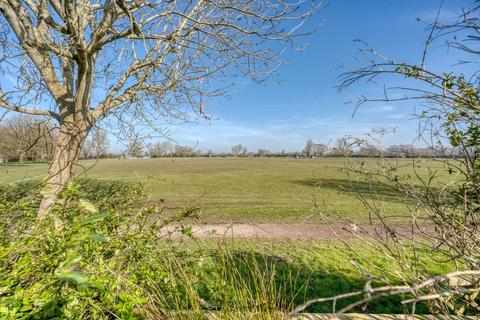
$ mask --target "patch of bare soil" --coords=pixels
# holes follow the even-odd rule
[[[382,232],[382,228],[369,225],[360,226],[345,224],[329,224],[307,223],[270,223],[250,224],[241,223],[237,224],[190,224],[185,227],[191,227],[194,237],[201,238],[251,238],[274,239],[311,239],[326,240],[340,238],[345,239],[360,236],[368,236],[378,232]],[[182,237],[179,226],[171,225],[163,229],[162,235],[169,235],[173,237]],[[407,226],[398,225],[393,227],[389,233],[400,233],[406,235],[412,232]],[[428,232],[429,227],[425,225],[424,230],[418,230],[417,233],[419,234]]]

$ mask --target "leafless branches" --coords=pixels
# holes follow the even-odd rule
[[[381,156],[373,169],[361,161],[348,160],[344,171],[351,182],[344,189],[352,192],[369,212],[368,228],[350,220],[353,226],[350,232],[374,255],[388,262],[386,266],[360,254],[348,242],[344,242],[354,257],[353,261],[366,278],[365,289],[335,297],[312,300],[299,307],[295,312],[300,312],[313,303],[333,302],[333,313],[340,314],[366,304],[373,299],[389,296],[400,296],[402,304],[410,306],[404,312],[414,314],[418,303],[426,303],[433,314],[452,315],[478,314],[480,310],[479,302],[480,248],[480,190],[479,161],[480,149],[480,99],[478,70],[472,69],[470,75],[454,68],[447,70],[430,70],[427,63],[430,45],[435,41],[445,40],[448,45],[475,59],[479,54],[474,48],[478,43],[478,17],[480,8],[475,1],[473,8],[466,10],[452,21],[442,22],[438,11],[434,22],[430,24],[423,54],[419,63],[397,62],[368,46],[361,51],[367,59],[366,65],[344,73],[339,78],[339,90],[362,81],[370,82],[391,81],[396,77],[401,84],[394,87],[384,86],[383,95],[375,98],[359,97],[357,107],[364,103],[373,102],[391,103],[401,101],[422,103],[419,117],[422,129],[418,136],[441,157],[434,159],[412,159],[410,163],[400,162]],[[386,196],[394,198],[404,209],[402,213],[388,212],[381,202]],[[339,310],[336,305],[341,299],[357,297],[355,302]],[[430,267],[435,264],[443,266],[447,271],[442,275],[433,275]],[[451,159],[452,148],[457,156]],[[378,149],[383,154],[382,145]],[[357,141],[366,144],[370,141]]]
[[[52,116],[54,112],[64,116],[69,112],[80,111],[89,114],[90,121],[96,121],[127,105],[136,105],[155,110],[167,105],[198,104],[198,96],[201,92],[198,79],[208,77],[212,90],[204,89],[206,94],[218,95],[222,86],[219,80],[225,76],[245,75],[259,81],[273,72],[282,57],[267,44],[273,40],[298,47],[296,38],[309,32],[300,31],[303,24],[321,5],[315,1],[255,1],[251,0],[229,1],[127,1],[123,0],[107,1],[25,1],[13,2],[5,0],[0,2],[0,10],[3,18],[0,41],[2,47],[0,65],[5,74],[20,74],[19,78],[3,84],[2,106],[11,110]],[[49,100],[54,110],[50,110],[40,103]],[[35,109],[25,109],[26,105],[39,107]]]
[[[33,118],[29,116],[21,115],[15,117],[11,117],[1,123],[0,128],[0,162],[16,160],[21,162],[27,160],[35,161],[38,160],[48,160],[52,158],[54,147],[54,141],[56,133],[54,128],[48,120],[39,118]]]
[[[386,286],[373,288],[368,284],[363,290],[356,291],[326,298],[321,298],[310,300],[294,309],[291,314],[293,316],[297,315],[312,305],[318,303],[332,302],[332,312],[337,315],[341,315],[352,310],[356,307],[361,306],[375,299],[393,295],[408,296],[408,298],[403,298],[400,304],[413,304],[424,301],[428,301],[448,297],[454,295],[464,295],[479,292],[480,288],[479,283],[480,271],[466,271],[462,272],[454,272],[444,275],[431,277],[415,285]],[[338,301],[352,297],[360,297],[360,299],[339,310],[335,309]],[[424,290],[433,287],[444,289],[434,294],[424,293]]]

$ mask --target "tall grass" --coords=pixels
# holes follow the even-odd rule
[[[286,314],[295,307],[295,301],[298,296],[305,294],[306,284],[298,281],[298,274],[288,268],[279,270],[275,261],[270,260],[266,257],[253,252],[239,251],[226,242],[219,242],[218,247],[210,251],[209,257],[213,263],[216,272],[210,275],[215,279],[205,279],[205,274],[199,277],[197,272],[187,269],[184,262],[174,252],[167,248],[164,263],[169,275],[167,279],[170,284],[166,287],[155,281],[151,281],[148,293],[150,300],[146,313],[147,319],[263,319],[267,320],[284,319]]]

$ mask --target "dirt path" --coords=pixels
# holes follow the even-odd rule
[[[191,224],[187,226],[192,228],[193,236],[199,238],[219,238],[223,237],[230,238],[252,238],[275,239],[334,239],[338,237],[343,238],[353,238],[357,235],[368,235],[368,233],[375,232],[374,226],[357,226],[345,224],[321,224],[289,223],[283,224],[277,223],[245,224]],[[169,226],[163,230],[163,235],[171,234],[172,237],[181,237],[182,235],[178,230],[179,226]],[[399,225],[395,227],[395,232],[406,234],[408,231],[406,227]]]

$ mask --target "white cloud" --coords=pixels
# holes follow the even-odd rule
[[[361,106],[357,109],[357,113],[359,114],[363,113],[374,114],[379,114],[388,113],[393,111],[396,110],[396,107],[392,105],[377,105],[371,104],[373,105],[367,105]]]
[[[179,143],[198,148],[205,151],[211,149],[218,152],[229,151],[234,144],[241,143],[252,151],[262,148],[266,148],[275,151],[298,151],[303,148],[307,139],[311,138],[318,142],[327,143],[332,143],[338,138],[346,135],[357,136],[362,136],[373,129],[398,127],[397,134],[389,138],[390,143],[402,143],[411,142],[415,137],[415,130],[410,122],[387,121],[400,119],[399,115],[393,115],[390,119],[383,118],[384,121],[365,120],[346,117],[342,119],[335,119],[331,117],[293,117],[289,119],[274,119],[264,123],[257,123],[249,122],[245,123],[223,120],[206,123],[188,124],[174,128],[171,132],[173,139]]]

